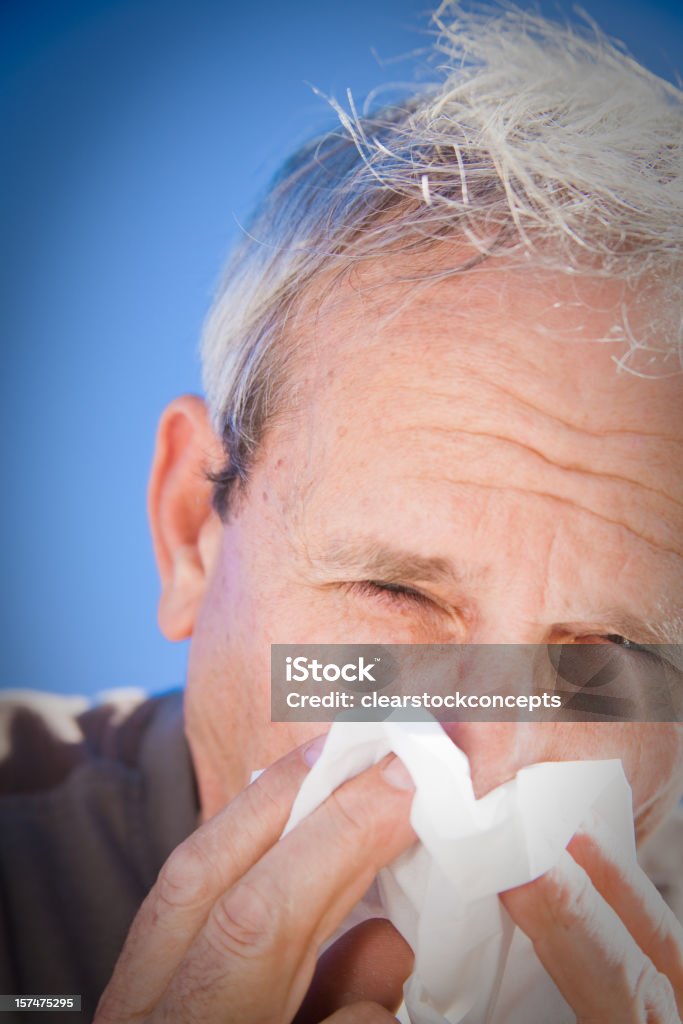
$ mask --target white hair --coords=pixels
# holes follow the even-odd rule
[[[468,240],[476,255],[466,263],[439,269],[439,273],[458,273],[502,258],[531,267],[547,267],[569,274],[601,275],[633,285],[646,279],[667,300],[656,304],[659,313],[636,337],[625,311],[618,329],[626,346],[619,365],[637,371],[644,350],[659,372],[679,372],[683,362],[683,91],[646,70],[587,20],[582,26],[560,25],[518,8],[480,6],[466,12],[457,2],[445,2],[433,16],[432,81],[402,102],[359,116],[350,95],[348,109],[331,100],[340,122],[335,129],[308,143],[285,164],[233,256],[206,323],[202,348],[204,383],[213,424],[223,440],[229,461],[216,479],[216,507],[224,514],[231,483],[244,479],[264,431],[282,407],[293,347],[286,339],[286,322],[313,284],[332,270],[341,275],[360,260],[389,254],[426,252],[445,240]]]

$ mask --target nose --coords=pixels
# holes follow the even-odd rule
[[[472,622],[467,634],[467,642],[472,644],[487,645],[539,645],[551,642],[555,634],[555,629],[536,619],[532,612],[525,614],[521,611],[521,602],[514,600],[514,594],[512,601],[500,601],[497,606],[489,606],[477,621]]]
[[[511,779],[524,764],[550,759],[554,723],[535,721],[518,721],[516,716],[527,717],[525,712],[507,707],[494,712],[484,721],[457,720],[442,723],[447,735],[468,757],[475,796],[479,798],[497,786]],[[466,650],[458,658],[458,683],[466,688],[468,693],[501,695],[505,697],[527,695],[537,686],[543,686],[550,664],[547,647],[544,643],[480,643],[466,644]]]
[[[451,740],[467,755],[475,797],[479,799],[491,790],[513,778],[523,765],[551,759],[546,755],[550,745],[550,733],[554,727],[548,723],[530,722],[458,722],[443,723],[443,728]]]
[[[524,558],[525,539],[520,535],[518,547],[500,562],[487,565],[475,594],[471,594],[471,612],[466,625],[466,642],[473,644],[541,645],[553,641],[556,631],[551,619],[552,613],[548,605],[548,562],[542,558],[535,559],[531,552],[528,559]]]

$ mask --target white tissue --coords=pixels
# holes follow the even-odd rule
[[[295,801],[285,833],[323,802],[335,788],[392,751],[402,760],[416,784],[410,820],[420,841],[379,874],[379,889],[385,913],[413,949],[416,963],[404,990],[405,1003],[398,1018],[419,1024],[532,1024],[575,1019],[538,960],[529,941],[515,927],[496,895],[501,891],[531,881],[552,867],[581,823],[593,815],[609,828],[620,851],[635,853],[630,790],[620,760],[541,763],[524,768],[511,780],[476,801],[472,788],[467,757],[429,715],[421,722],[406,722],[394,717],[377,723],[341,721],[332,725],[322,755],[306,778]]]

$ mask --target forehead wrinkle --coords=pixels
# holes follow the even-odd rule
[[[606,521],[629,529],[632,534],[666,550],[682,554],[675,546],[680,541],[683,523],[683,501],[664,490],[636,478],[603,469],[561,462],[526,444],[506,436],[484,430],[470,430],[431,424],[427,426],[396,425],[384,431],[388,435],[409,435],[411,451],[422,434],[427,436],[418,468],[408,472],[413,480],[440,480],[454,484],[469,483],[491,489],[509,490],[557,499],[585,512],[591,512]],[[486,442],[498,442],[519,456],[515,461],[499,450],[492,461]],[[453,452],[448,462],[448,451],[428,442],[433,437],[444,439]],[[425,473],[425,464],[436,465],[431,455],[444,467],[440,473],[434,468]],[[642,526],[627,525],[626,519],[641,520]],[[586,492],[584,501],[574,497],[577,492]],[[502,484],[492,483],[492,478],[502,478]]]
[[[459,436],[496,441],[531,455],[554,469],[578,474],[591,478],[625,484],[648,492],[675,506],[683,509],[683,501],[663,490],[644,483],[642,479],[603,469],[595,469],[578,461],[565,461],[547,454],[529,442],[518,440],[510,436],[490,430],[474,430],[458,427],[453,428],[431,425],[429,427],[417,428],[398,428],[396,432],[400,433],[404,429],[413,436],[418,432],[426,432],[444,436],[456,443]]]
[[[629,429],[593,429],[585,422],[570,422],[555,411],[551,412],[497,382],[469,373],[464,418],[460,390],[446,391],[437,383],[427,388],[414,381],[391,381],[392,404],[401,410],[400,422],[384,428],[386,432],[414,432],[422,430],[446,437],[450,434],[472,437],[483,436],[525,449],[550,465],[608,479],[633,483],[682,506],[683,502],[654,483],[664,470],[669,470],[668,479],[673,485],[676,479],[675,468],[679,467],[683,478],[683,438],[657,431],[646,431],[632,425]],[[416,407],[410,400],[424,394],[429,394],[428,409]],[[406,415],[412,413],[413,426],[406,426]],[[626,467],[623,473],[613,470],[615,464]],[[626,472],[631,466],[638,474],[637,478]]]
[[[604,523],[622,529],[642,543],[648,545],[655,553],[671,555],[683,561],[681,551],[643,534],[638,533],[633,527],[620,520],[595,511],[567,497],[554,494],[538,489],[520,487],[509,484],[488,484],[477,481],[476,483],[468,481],[466,485],[492,492],[513,493],[526,497],[532,496],[547,499],[566,507],[571,508],[597,519]],[[434,476],[410,474],[413,480],[432,480],[439,479]],[[459,481],[451,481],[455,487],[459,486]]]
[[[529,409],[545,420],[550,421],[550,425],[555,429],[559,426],[573,433],[578,433],[601,441],[608,437],[635,439],[645,438],[671,444],[683,451],[683,441],[681,436],[643,429],[632,426],[621,428],[603,425],[593,430],[585,423],[585,415],[582,423],[573,421],[562,415],[557,407],[551,410],[542,406],[529,395],[524,396],[507,386],[503,386],[498,380],[488,380],[491,389],[510,398],[519,404]],[[648,382],[639,379],[638,384],[642,386]],[[681,388],[681,399],[683,402],[683,388]]]
[[[514,407],[518,406],[538,416],[555,433],[558,427],[571,433],[601,441],[611,437],[628,440],[636,440],[645,439],[672,445],[683,455],[683,437],[658,431],[649,431],[644,428],[632,426],[621,428],[602,425],[593,429],[586,423],[584,417],[582,422],[573,421],[561,414],[559,408],[549,409],[539,404],[529,396],[523,395],[497,380],[478,371],[475,367],[467,366],[467,373],[469,382],[475,381],[495,394],[481,399],[478,406],[486,409],[493,405],[498,412],[501,408],[499,401],[500,396],[510,400]],[[392,390],[409,394],[424,393],[427,389],[410,381],[394,380],[392,384]],[[457,395],[441,389],[436,385],[428,387],[431,400],[439,399],[451,404],[457,399]],[[681,400],[683,403],[683,386],[681,392]]]
[[[561,420],[501,388],[495,388],[495,395],[504,394],[512,404],[512,409],[504,409],[491,393],[468,394],[464,407],[456,394],[448,394],[438,387],[421,388],[415,381],[396,384],[392,381],[393,400],[368,411],[385,436],[404,434],[409,438],[409,450],[413,449],[421,432],[427,435],[427,444],[438,457],[438,448],[432,441],[442,438],[456,446],[459,438],[482,444],[498,442],[528,460],[528,469],[535,475],[542,475],[546,466],[559,474],[567,474],[559,488],[560,493],[583,480],[594,489],[604,484],[604,498],[618,507],[625,504],[646,513],[658,515],[663,524],[680,522],[683,508],[683,471],[683,441],[637,430],[594,430]],[[429,400],[416,408],[410,400],[415,396]],[[333,408],[340,410],[333,397]]]
[[[510,335],[511,323],[496,316],[494,326],[484,330],[480,319],[487,319],[486,310],[471,310],[471,318],[455,307],[442,325],[431,306],[411,323],[403,320],[391,334],[380,324],[363,319],[348,332],[341,332],[339,323],[332,325],[337,344],[325,347],[325,355],[346,378],[348,395],[363,389],[374,392],[370,379],[376,372],[379,391],[389,398],[412,392],[429,394],[431,401],[454,401],[457,389],[450,394],[443,388],[445,373],[469,388],[465,400],[487,411],[501,411],[500,397],[538,417],[537,426],[555,436],[560,445],[573,443],[576,432],[599,443],[607,438],[646,439],[661,448],[661,458],[670,458],[665,445],[674,444],[680,454],[683,438],[672,430],[683,389],[664,381],[650,381],[618,374],[612,363],[604,367],[598,357],[604,347],[596,341],[584,341],[573,359],[574,348],[545,339],[527,339],[526,345]],[[593,350],[594,364],[581,373],[588,345]],[[432,371],[422,354],[434,356]],[[464,321],[461,330],[453,321],[456,316]],[[323,389],[334,394],[320,378]],[[671,412],[663,416],[663,403]],[[355,365],[358,354],[363,364]],[[614,429],[615,420],[623,425]]]

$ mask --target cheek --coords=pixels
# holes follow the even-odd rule
[[[633,789],[634,809],[636,816],[658,819],[683,795],[683,726],[676,724],[565,723],[557,724],[525,723],[472,723],[461,722],[448,724],[446,730],[451,738],[469,757],[475,795],[480,798],[492,789],[510,779],[525,765],[546,761],[592,760],[617,758],[623,761],[625,773]]]
[[[250,770],[262,769],[297,746],[327,730],[328,726],[318,723],[283,724],[270,722],[270,644],[296,641],[305,624],[315,623],[321,612],[315,606],[307,608],[296,587],[290,583],[286,569],[286,544],[274,534],[271,546],[263,541],[260,517],[244,515],[224,528],[223,543],[197,618],[189,654],[186,707],[194,754],[202,759],[206,773],[230,783],[220,790],[223,801],[233,794],[231,788],[234,778],[243,786]],[[222,804],[213,796],[211,806],[215,809]]]
[[[632,785],[636,815],[646,824],[651,818],[654,825],[683,795],[683,727],[679,724],[650,723],[650,724],[623,726],[629,741],[627,753],[623,758],[627,776]]]

